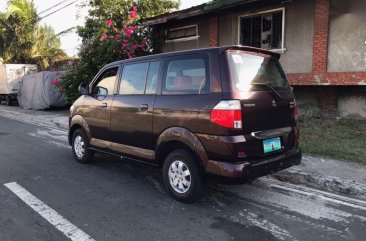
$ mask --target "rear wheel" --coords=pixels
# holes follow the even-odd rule
[[[5,97],[5,101],[7,106],[11,106],[12,104],[11,96],[10,95],[6,95]]]
[[[203,185],[202,178],[198,164],[196,160],[193,155],[189,152],[183,149],[179,149],[169,153],[165,160],[163,169],[164,181],[165,187],[170,194],[177,200],[182,202],[189,203],[193,202],[199,199],[202,194],[203,190]]]
[[[81,129],[77,129],[73,134],[72,141],[72,148],[74,156],[77,161],[81,163],[88,163],[92,160],[93,156],[94,153],[89,149],[89,144],[85,134],[84,133]]]

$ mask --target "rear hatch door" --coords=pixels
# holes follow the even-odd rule
[[[239,99],[241,103],[243,135],[251,135],[257,139],[260,147],[268,139],[271,144],[271,139],[280,137],[280,143],[287,142],[291,129],[295,124],[294,112],[295,110],[295,101],[291,86],[289,84],[285,74],[278,60],[272,56],[264,54],[254,53],[250,53],[238,50],[228,50],[226,56],[229,71],[230,95],[229,99]]]

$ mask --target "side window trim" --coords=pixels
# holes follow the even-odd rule
[[[113,95],[115,95],[118,93],[117,90],[118,84],[120,80],[121,69],[120,67],[122,66],[118,65],[114,65],[112,66],[106,67],[101,69],[96,75],[90,83],[89,85],[90,93],[91,94],[92,94],[91,92],[95,86],[99,82],[100,78],[101,77],[108,71],[114,68],[117,68],[116,80],[114,86]]]
[[[160,95],[161,93],[161,84],[163,64],[163,59],[161,58],[154,58],[156,59],[151,59],[133,62],[126,62],[119,64],[118,79],[115,90],[115,95],[123,96],[134,95]],[[127,65],[134,64],[138,64],[140,63],[148,63],[149,65],[147,70],[147,74],[145,80],[144,94],[120,94],[120,86],[121,84],[124,67]],[[147,81],[151,63],[155,63],[153,62],[158,62],[160,63],[157,81],[155,94],[146,94]]]
[[[148,77],[148,69],[149,71],[150,60],[140,60],[142,61],[130,62],[125,62],[122,64],[120,66],[121,71],[120,71],[119,76],[118,87],[117,85],[116,95],[122,96],[137,95],[144,95],[145,93],[147,77]],[[144,82],[145,85],[143,90],[145,91],[142,93],[130,93],[132,94],[122,93],[121,95],[120,91],[121,83],[123,79],[122,80],[123,73],[125,69],[126,66],[137,64],[143,64],[147,63],[148,65],[148,67],[146,71],[146,74]]]
[[[146,78],[145,85],[144,95],[157,95],[159,91],[160,86],[159,85],[161,77],[162,64],[162,60],[160,59],[153,59],[149,61],[149,65]],[[155,89],[155,93],[146,93],[147,89],[147,83],[149,76],[150,70],[152,63],[159,63],[158,73],[156,83]]]
[[[210,58],[208,54],[198,53],[197,54],[193,54],[172,56],[165,58],[163,62],[162,61],[161,72],[162,72],[160,81],[161,85],[159,87],[161,93],[159,94],[168,96],[171,95],[206,95],[210,93],[211,91],[211,79],[212,77],[210,71]],[[205,88],[209,88],[204,91],[204,93],[193,93],[189,91],[177,91],[175,92],[170,90],[166,90],[165,88],[166,82],[166,78],[168,70],[169,63],[172,61],[183,60],[192,59],[194,58],[201,59],[204,61],[205,67],[205,80],[206,78]]]

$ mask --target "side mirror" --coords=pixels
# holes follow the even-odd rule
[[[83,95],[89,95],[89,86],[86,82],[82,82],[79,86],[78,88],[79,92]]]
[[[108,93],[108,90],[105,88],[100,86],[96,86],[93,91],[93,94],[94,98],[95,98],[99,100],[103,100],[107,97]]]

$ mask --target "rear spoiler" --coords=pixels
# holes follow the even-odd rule
[[[273,57],[278,60],[280,59],[281,55],[278,53],[273,52],[268,50],[257,48],[246,46],[237,45],[235,46],[224,46],[219,48],[219,54],[221,55],[225,53],[226,51],[231,50],[241,50],[245,51],[252,52],[269,55]]]

